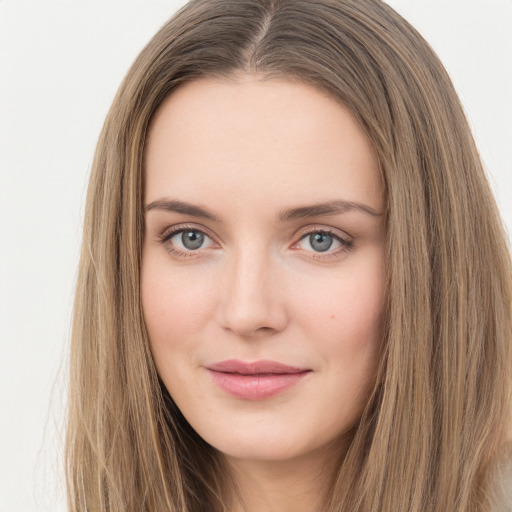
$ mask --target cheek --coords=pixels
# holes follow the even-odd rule
[[[303,330],[308,331],[308,337],[313,340],[315,349],[320,355],[326,366],[332,370],[331,375],[336,375],[348,389],[356,388],[365,382],[372,383],[376,373],[380,355],[383,333],[385,293],[385,279],[384,264],[366,266],[360,269],[349,269],[328,280],[316,280],[316,287],[310,287],[312,292],[300,294],[300,313],[296,316],[301,319]]]
[[[143,313],[155,358],[158,359],[158,354],[165,350],[181,350],[189,348],[195,338],[195,334],[200,331],[213,315],[215,286],[211,281],[195,274],[179,269],[171,269],[169,265],[155,260],[156,258],[148,257],[143,264],[141,278],[141,293]]]
[[[349,334],[381,332],[385,298],[385,281],[383,265],[376,267],[369,267],[366,271],[354,272],[350,269],[335,276],[324,280],[317,280],[308,287],[308,292],[298,294],[297,304],[300,311],[300,316],[308,319],[308,323],[316,330],[331,332],[335,331],[340,334],[346,333],[345,340]]]

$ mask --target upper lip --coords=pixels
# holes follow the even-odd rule
[[[310,370],[306,368],[292,366],[269,360],[263,360],[252,362],[247,362],[236,360],[227,360],[205,366],[207,369],[225,373],[234,373],[246,375],[265,374],[287,374],[302,373]]]

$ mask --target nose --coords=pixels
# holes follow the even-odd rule
[[[283,285],[282,273],[270,255],[261,250],[247,250],[233,256],[232,261],[226,263],[226,269],[221,283],[219,311],[220,324],[222,328],[242,337],[250,337],[274,334],[283,330],[287,326],[289,320],[286,308],[286,294]]]

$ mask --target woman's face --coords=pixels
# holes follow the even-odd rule
[[[146,232],[143,250],[141,287],[144,316],[158,373],[183,415],[202,438],[229,457],[282,462],[326,449],[358,420],[375,379],[381,345],[385,286],[384,192],[378,164],[362,131],[346,108],[330,97],[309,86],[289,81],[265,80],[252,76],[228,80],[206,79],[188,83],[171,94],[157,111],[149,132],[145,157]]]

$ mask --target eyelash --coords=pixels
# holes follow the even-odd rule
[[[191,250],[185,251],[177,248],[170,243],[171,238],[177,235],[186,231],[191,231],[202,234],[209,238],[213,241],[213,237],[204,229],[200,229],[193,225],[180,225],[171,228],[165,231],[159,238],[160,243],[165,246],[166,250],[171,253],[179,257],[191,257],[196,256],[200,249],[196,251]]]
[[[326,228],[312,228],[303,232],[302,232],[297,242],[292,245],[295,246],[310,235],[315,234],[328,235],[340,243],[340,247],[334,250],[329,250],[322,252],[308,251],[315,259],[324,260],[336,258],[340,256],[340,254],[348,252],[352,249],[354,244],[352,239],[343,236],[333,230]]]
[[[328,235],[341,244],[340,247],[332,251],[328,250],[324,252],[306,251],[315,259],[324,260],[338,257],[342,253],[349,252],[353,247],[354,244],[352,239],[342,236],[337,232],[328,228],[312,228],[301,233],[297,241],[292,244],[292,247],[298,244],[312,234]],[[172,254],[181,257],[190,257],[197,256],[201,249],[184,251],[170,244],[170,240],[175,236],[186,231],[191,231],[204,235],[212,240],[215,238],[209,234],[207,230],[201,229],[193,225],[179,225],[171,228],[165,231],[158,237],[161,244],[165,246],[166,250]]]

